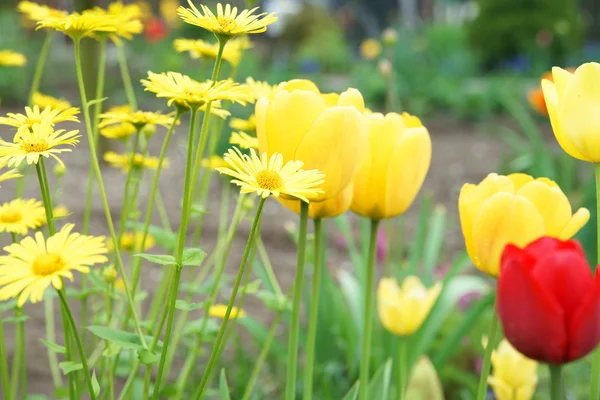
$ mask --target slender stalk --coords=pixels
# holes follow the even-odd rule
[[[280,310],[276,315],[271,326],[259,355],[254,365],[251,375],[246,384],[244,392],[241,400],[249,400],[253,394],[253,390],[255,386],[259,376],[260,372],[269,353],[280,321],[282,316],[282,312]]]
[[[113,303],[112,296],[112,290],[114,287],[114,283],[107,283],[106,288],[105,297],[105,301],[106,323],[109,324],[112,318],[112,307]],[[107,373],[108,387],[107,391],[109,394],[111,400],[115,399],[114,398],[114,372],[112,368],[107,368]],[[107,340],[105,343],[107,348],[111,343]],[[112,357],[107,361],[110,366]],[[102,373],[99,375],[102,376]]]
[[[407,363],[408,363],[407,353],[408,347],[408,337],[400,337],[398,344],[398,356],[397,360],[398,364],[398,400],[405,400],[405,394],[409,371]]]
[[[370,231],[367,268],[366,272],[365,291],[363,339],[362,344],[362,349],[359,384],[359,400],[366,400],[368,393],[369,370],[370,364],[370,353],[372,336],[373,299],[374,277],[375,272],[377,247],[377,234],[380,220],[372,219],[370,226]]]
[[[141,134],[141,128],[137,128],[136,131],[133,142],[133,146],[130,157],[129,161],[129,165],[124,188],[124,194],[121,209],[121,213],[118,230],[118,242],[121,243],[122,237],[126,230],[126,222],[129,214],[130,188],[133,177],[136,172],[135,163],[135,157],[139,145],[139,141]]]
[[[136,329],[139,340],[143,347],[147,349],[147,344],[143,335],[137,314],[134,301],[130,289],[127,277],[125,273],[120,253],[119,245],[112,220],[111,213],[98,161],[89,112],[87,105],[87,98],[84,85],[80,54],[80,40],[74,40],[74,47],[77,76],[86,128],[90,150],[90,157],[93,164],[96,179],[98,184],[109,231],[113,244],[115,255],[115,263],[122,277],[124,288]]]
[[[124,45],[116,45],[117,48],[118,60],[121,74],[125,90],[127,95],[128,101],[133,110],[136,111],[138,107],[134,89],[133,88],[131,77],[129,73],[125,51]]]
[[[63,306],[65,311],[65,315],[70,325],[70,330],[75,340],[76,344],[79,354],[79,358],[83,367],[83,371],[88,388],[88,393],[91,399],[92,400],[96,399],[94,392],[91,376],[87,361],[87,357],[78,331],[76,323],[68,305],[66,294],[63,287],[63,289],[57,291],[60,300]]]
[[[18,392],[20,379],[23,379],[22,375],[23,371],[22,366],[25,362],[25,348],[24,321],[20,321],[16,324],[15,341],[15,345],[13,355],[13,360],[11,369],[12,373],[10,388],[11,393],[13,394],[15,399]],[[23,313],[21,307],[14,308],[15,318],[23,317]],[[20,396],[24,397],[22,392]]]
[[[592,373],[590,389],[590,400],[598,400],[600,397],[600,347],[598,347],[594,350],[592,365]],[[597,256],[600,261],[600,163],[594,163],[595,176],[596,196],[596,204],[597,212],[596,210],[597,230]]]
[[[54,308],[54,298],[49,296],[45,296],[44,299],[45,328],[46,338],[49,342],[56,343],[55,331]],[[58,359],[56,353],[48,348],[48,356],[51,375],[53,383],[55,387],[62,387],[62,380],[58,364]]]
[[[169,232],[173,232],[170,222],[162,193],[159,188],[156,194],[156,198],[155,200],[157,209],[162,226],[163,224],[163,229]]]
[[[21,337],[20,340],[22,344],[20,356],[22,360],[21,364],[20,381],[20,394],[21,400],[26,400],[27,396],[27,366],[26,349],[25,330],[24,321],[19,323],[22,324],[20,332]],[[20,309],[20,316],[23,316],[22,309]]]
[[[174,274],[174,278],[172,292],[170,298],[168,318],[163,347],[159,364],[153,395],[153,399],[157,400],[159,396],[159,390],[166,358],[168,350],[175,310],[175,305],[180,276],[181,274],[183,255],[187,230],[188,220],[188,212],[190,205],[191,171],[193,160],[193,146],[190,144],[194,143],[195,127],[197,116],[197,111],[195,108],[192,112],[189,130],[187,159],[184,186],[184,193],[178,239],[175,255],[176,262]]]
[[[236,299],[237,294],[248,260],[258,229],[263,207],[266,199],[261,197],[252,225],[240,265],[224,317],[214,345],[205,371],[203,375],[202,380],[193,398],[199,400],[207,383],[212,368],[216,360],[232,309]]]
[[[46,60],[49,53],[54,32],[52,29],[47,29],[46,36],[43,44],[37,61],[35,70],[30,91],[28,98],[28,104],[31,108],[33,105],[33,97],[35,93],[39,91],[40,82],[42,77]]]
[[[2,390],[2,394],[4,399],[8,399],[12,398],[11,396],[9,376],[8,369],[8,361],[7,356],[5,339],[3,326],[2,316],[0,312],[0,381]]]
[[[476,400],[485,400],[486,396],[488,381],[488,377],[491,365],[491,355],[495,344],[498,321],[497,313],[494,311],[487,335],[488,339],[485,349],[483,364],[481,372],[477,394]]]
[[[564,394],[562,378],[562,365],[548,365],[550,372],[551,400],[564,400]]]
[[[304,274],[306,245],[308,210],[308,203],[301,201],[300,214],[300,223],[298,241],[297,263],[293,297],[292,314],[288,344],[288,352],[285,400],[294,400],[296,392],[296,375],[298,352],[298,341],[299,333],[300,311]]]
[[[314,222],[315,247],[314,254],[314,261],[311,302],[309,321],[309,328],[307,342],[307,354],[304,387],[304,400],[308,400],[312,399],[313,382],[315,355],[315,349],[317,333],[320,286],[320,281],[322,265],[323,238],[322,229],[322,220],[318,217]]]
[[[257,237],[257,245],[258,251],[266,272],[268,280],[278,298],[280,299],[284,298],[284,294],[274,273],[273,268],[263,241],[261,237]]]

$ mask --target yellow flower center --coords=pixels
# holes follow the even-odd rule
[[[22,215],[20,211],[16,210],[7,210],[7,211],[1,214],[0,215],[0,222],[5,223],[14,223],[18,222],[22,220]]]
[[[221,16],[217,16],[217,21],[221,30],[224,32],[228,32],[232,30],[235,24],[235,20],[229,17]]]
[[[28,153],[40,153],[46,151],[49,147],[48,143],[45,140],[42,139],[38,140],[27,142],[22,143],[20,147],[24,151]]]
[[[270,190],[275,190],[283,186],[283,180],[280,175],[276,172],[271,170],[264,170],[259,172],[256,176],[256,180],[259,187],[263,189]]]
[[[63,268],[65,264],[63,260],[60,255],[52,253],[42,254],[37,257],[33,263],[32,269],[35,275],[44,277],[55,273]]]

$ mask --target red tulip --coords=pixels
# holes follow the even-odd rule
[[[532,359],[552,364],[566,363],[582,357],[592,351],[600,341],[600,274],[593,275],[585,257],[584,251],[578,242],[572,240],[564,241],[548,237],[542,237],[522,249],[510,244],[506,246],[502,255],[500,276],[498,280],[497,307],[506,338],[519,352]]]

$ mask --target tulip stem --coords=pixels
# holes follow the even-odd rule
[[[363,330],[362,351],[360,367],[359,384],[359,400],[366,400],[368,396],[368,388],[370,357],[370,352],[372,337],[373,291],[377,248],[377,234],[380,220],[372,219],[371,224],[368,254],[368,261],[366,273],[364,314],[364,326]]]
[[[600,347],[597,347],[593,354],[592,371],[590,390],[590,400],[598,400],[600,397]],[[597,257],[600,261],[600,163],[594,163],[595,176],[596,196],[596,204],[597,210],[596,214],[597,226]]]
[[[289,332],[288,349],[287,374],[286,379],[285,400],[294,400],[296,393],[296,379],[299,329],[300,311],[304,274],[307,225],[308,215],[308,203],[300,200],[300,224],[298,238],[297,266],[293,294],[293,298],[292,313]]]
[[[551,400],[563,400],[564,398],[562,378],[562,365],[547,365],[549,366],[551,382]]]
[[[398,365],[398,400],[404,400],[405,396],[406,386],[408,378],[407,352],[408,348],[408,337],[400,337],[398,345],[398,360],[397,358]]]
[[[491,357],[492,351],[495,346],[495,341],[497,329],[498,321],[498,317],[495,311],[495,305],[491,323],[490,324],[487,337],[489,338],[485,347],[485,352],[484,357],[476,399],[479,400],[484,400],[486,397],[488,378],[489,373],[491,365]]]

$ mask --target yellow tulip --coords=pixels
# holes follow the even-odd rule
[[[350,207],[353,197],[353,184],[351,183],[341,192],[332,198],[319,202],[310,201],[309,205],[308,216],[313,219],[330,218],[340,215],[347,211]],[[281,203],[282,203],[291,210],[297,213],[300,213],[300,206],[299,201],[279,199]]]
[[[553,81],[546,79],[542,80],[542,89],[555,136],[562,148],[570,155],[581,160],[596,163],[600,162],[600,112],[598,112],[598,104],[600,104],[600,64],[592,62],[581,65],[574,73],[557,67],[552,68]]]
[[[571,238],[588,221],[590,214],[586,208],[580,208],[574,215],[568,199],[555,182],[545,178],[535,179],[525,174],[514,174],[503,176],[491,173],[479,185],[469,184],[463,185],[459,197],[459,210],[462,230],[467,251],[474,264],[481,270],[492,276],[498,276],[501,254],[505,246],[510,243],[522,247],[542,236],[549,236],[564,240]]]
[[[527,358],[521,354],[504,338],[492,353],[491,360],[493,368],[493,374],[488,378],[488,382],[493,389],[498,400],[531,400],[534,394],[538,380],[537,369],[538,362]]]
[[[322,95],[314,83],[307,80],[292,80],[281,85],[279,90],[271,100],[263,96],[256,104],[256,127],[260,153],[266,152],[270,155],[276,152],[282,154],[284,163],[293,160],[303,161],[305,170],[316,169],[325,174],[325,183],[320,186],[324,194],[312,201],[322,201],[334,198],[350,185],[365,156],[368,143],[368,134],[363,115],[364,103],[362,96],[358,90],[351,88],[339,95]]]
[[[378,314],[383,326],[389,331],[395,335],[404,336],[410,335],[420,327],[429,313],[436,301],[441,291],[442,287],[441,283],[437,283],[429,289],[425,288],[417,276],[408,276],[403,281],[400,287],[394,278],[382,278],[379,283],[377,291],[377,302]]]
[[[419,119],[406,113],[402,115],[390,113],[385,116],[379,113],[365,114],[369,130],[370,151],[354,180],[354,198],[351,207],[352,211],[368,218],[379,219],[392,217],[402,214],[409,208],[422,185],[430,165],[431,157],[431,140],[427,129],[423,127]]]

